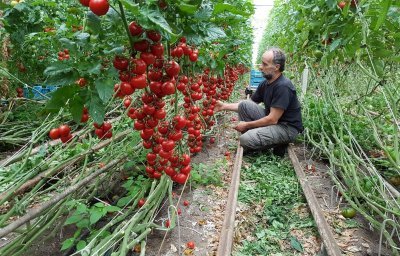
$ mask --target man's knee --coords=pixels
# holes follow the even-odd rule
[[[254,104],[254,102],[248,100],[244,100],[244,101],[239,102],[238,106],[238,110],[239,112],[243,112],[246,111],[251,104]]]
[[[260,141],[255,138],[251,136],[249,132],[247,132],[243,134],[239,137],[240,144],[244,149],[251,150],[257,150],[262,148]]]

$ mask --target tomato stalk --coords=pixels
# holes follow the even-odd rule
[[[120,15],[122,20],[127,34],[129,39],[130,45],[131,46],[130,50],[131,52],[134,48],[134,42],[131,34],[129,28],[126,18],[125,12],[122,4],[121,1],[118,0],[118,4],[120,11]],[[115,8],[111,6],[114,10],[115,10]]]

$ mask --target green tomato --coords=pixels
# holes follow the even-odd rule
[[[356,211],[355,209],[351,208],[347,208],[345,209],[341,212],[341,213],[343,217],[347,218],[351,218],[355,217],[357,212]]]
[[[324,55],[323,54],[320,50],[315,50],[314,53],[313,53],[316,58],[320,58]]]

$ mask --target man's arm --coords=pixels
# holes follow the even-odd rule
[[[235,128],[236,130],[240,132],[244,132],[250,129],[261,127],[264,127],[269,125],[273,125],[277,124],[279,119],[280,119],[284,112],[284,110],[280,108],[275,108],[271,107],[269,115],[262,118],[254,121],[244,122],[240,122]]]
[[[217,101],[215,105],[214,111],[216,112],[225,110],[229,111],[233,111],[238,112],[238,107],[239,103],[225,103],[221,101]]]

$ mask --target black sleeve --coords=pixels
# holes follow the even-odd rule
[[[253,95],[252,93],[251,100],[256,103],[260,103],[263,102],[263,93],[264,89],[263,91],[265,81],[263,82],[261,82],[257,88],[257,89]]]
[[[285,110],[288,108],[290,101],[291,93],[289,88],[285,86],[282,86],[275,88],[272,99],[271,106],[271,107],[278,108]]]

